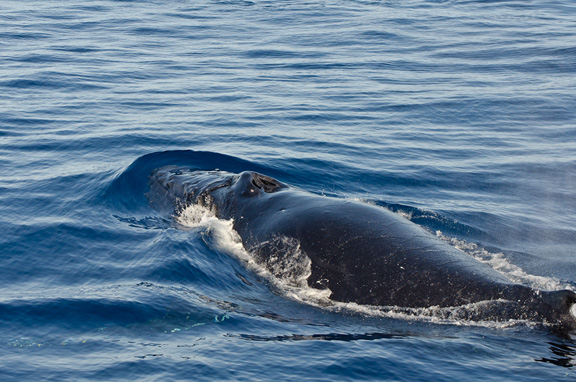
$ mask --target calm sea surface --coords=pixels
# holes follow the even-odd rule
[[[166,164],[232,171],[255,170],[314,193],[366,201],[392,209],[520,283],[543,289],[576,288],[576,4],[571,0],[466,1],[418,0],[274,0],[0,1],[0,381],[392,380],[397,381],[572,381],[576,379],[576,341],[527,322],[468,322],[424,314],[412,317],[387,315],[366,309],[328,309],[306,302],[244,264],[207,225],[187,228],[152,210],[146,197],[150,171]]]

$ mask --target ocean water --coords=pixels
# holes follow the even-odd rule
[[[413,316],[388,314],[361,306],[331,309],[313,304],[248,264],[225,221],[164,216],[151,208],[146,196],[150,171],[169,164],[237,172],[252,169],[317,194],[361,200],[395,211],[517,282],[543,289],[576,289],[576,4],[570,0],[380,0],[164,0],[0,1],[0,381],[170,381],[225,380],[563,381],[576,380],[576,343],[572,334],[560,335],[531,322],[477,322],[444,318],[427,311]]]

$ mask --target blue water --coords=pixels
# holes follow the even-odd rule
[[[2,0],[0,8],[0,381],[370,380],[567,381],[576,379],[576,341],[528,323],[469,322],[428,317],[398,317],[324,308],[294,298],[229,253],[211,245],[210,233],[200,228],[186,229],[154,211],[146,198],[148,176],[153,169],[167,164],[232,171],[256,170],[317,194],[368,201],[399,213],[519,282],[543,289],[576,288],[576,7],[572,0],[493,1],[391,0],[239,0],[27,1]]]

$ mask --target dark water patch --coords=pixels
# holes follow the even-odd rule
[[[251,341],[257,341],[255,342],[264,341],[266,342],[271,341],[286,342],[299,341],[342,341],[346,342],[359,341],[369,341],[385,339],[403,338],[407,335],[380,333],[362,333],[358,334],[348,333],[343,334],[339,333],[328,333],[325,334],[297,335],[299,334],[271,337],[267,337],[248,335],[240,335],[240,338]]]
[[[0,38],[8,40],[36,40],[49,39],[54,36],[50,33],[28,32],[12,32],[0,31]]]
[[[287,71],[296,71],[300,70],[304,71],[309,70],[331,70],[329,71],[338,70],[351,70],[359,67],[361,64],[346,63],[328,62],[298,62],[296,63],[253,63],[254,69],[265,70],[277,70],[279,69]]]
[[[140,36],[153,36],[170,37],[177,36],[177,31],[173,29],[167,29],[147,27],[139,27],[133,29],[129,31],[129,33]]]
[[[0,87],[4,87],[10,89],[15,89],[20,90],[24,89],[52,91],[53,90],[65,90],[63,89],[78,91],[92,91],[106,88],[105,86],[94,84],[92,81],[76,76],[46,73],[46,74],[35,75],[30,78],[23,78],[5,81],[0,82]]]
[[[296,52],[288,50],[260,49],[246,51],[244,54],[247,58],[256,59],[288,59],[297,57],[300,58],[314,58],[326,56],[328,54],[321,52]]]
[[[541,362],[548,363],[558,366],[569,368],[576,367],[576,342],[572,340],[567,340],[560,342],[561,341],[550,342],[551,349],[553,356],[536,359],[537,362]]]
[[[290,118],[289,119],[299,122],[303,122],[318,123],[322,124],[331,121],[337,121],[341,123],[350,120],[354,120],[354,121],[371,118],[365,118],[362,116],[350,116],[349,113],[326,113],[308,112],[302,113],[301,113]]]
[[[175,108],[185,106],[185,103],[177,102],[144,102],[137,100],[128,100],[124,101],[117,102],[121,105],[126,107],[125,112],[136,111],[146,111],[159,110],[169,108]]]
[[[17,137],[25,135],[26,133],[21,132],[17,132],[9,130],[0,129],[0,137]],[[4,122],[4,120],[0,122],[0,126],[4,127],[6,126],[2,126],[2,122]]]
[[[182,12],[174,13],[167,12],[165,16],[172,17],[179,19],[191,20],[208,21],[213,21],[219,18],[216,16],[212,16],[205,14],[205,15],[197,13],[192,12],[199,12],[202,10],[200,6],[197,8],[184,8],[180,11]]]
[[[110,6],[109,6],[102,4],[77,4],[72,6],[71,5],[71,9],[77,9],[78,11],[99,12],[101,13],[110,11]]]
[[[42,320],[44,325],[78,329],[89,328],[96,328],[112,324],[117,325],[125,325],[144,322],[153,318],[162,316],[163,311],[135,301],[103,299],[53,299],[55,300],[23,301],[11,301],[0,304],[0,311],[4,322],[8,321],[14,323],[25,326],[33,325]]]
[[[373,39],[378,41],[383,40],[392,40],[397,39],[400,37],[398,34],[386,31],[376,30],[368,30],[361,33],[361,34],[364,38]]]
[[[4,81],[0,82],[0,87],[13,88],[21,89],[24,88],[44,89],[48,90],[65,88],[67,86],[59,82],[46,80],[19,79],[15,80]]]
[[[228,94],[224,95],[221,95],[213,97],[211,96],[206,98],[205,101],[210,102],[216,102],[231,103],[241,101],[249,100],[253,99],[253,97],[248,95],[243,94],[233,95]]]
[[[68,61],[68,58],[51,54],[39,54],[31,54],[21,57],[16,58],[13,60],[17,62],[28,63],[34,63],[49,64],[60,63]]]
[[[68,46],[62,45],[64,46],[55,46],[51,49],[66,52],[82,54],[87,53],[85,54],[94,53],[102,53],[103,51],[104,50],[98,47],[78,46]],[[76,59],[79,57],[75,57]]]

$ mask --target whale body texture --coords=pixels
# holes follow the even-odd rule
[[[247,171],[237,174],[220,171],[194,171],[186,168],[164,167],[151,173],[149,199],[153,207],[166,212],[177,213],[190,204],[199,204],[209,208],[221,219],[233,219],[233,226],[241,238],[245,249],[265,263],[270,254],[281,252],[286,243],[298,243],[299,250],[311,260],[311,273],[307,279],[308,287],[331,290],[331,300],[369,305],[416,308],[461,306],[486,301],[510,301],[505,319],[535,319],[557,327],[574,329],[576,321],[571,312],[576,296],[573,291],[542,291],[514,283],[488,265],[455,248],[408,220],[384,208],[360,202],[312,194],[261,174]]]

